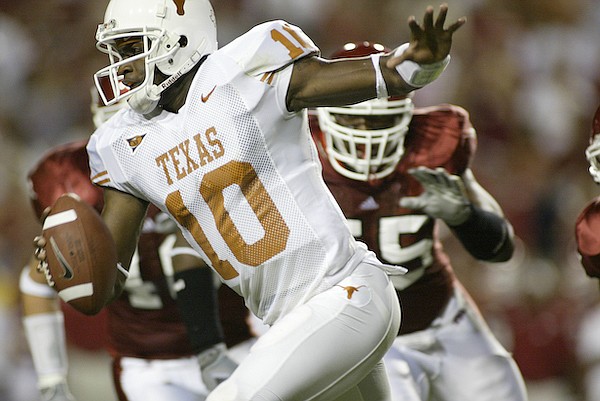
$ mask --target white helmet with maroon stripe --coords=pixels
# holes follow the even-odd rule
[[[201,60],[203,56],[209,54],[217,49],[216,25],[213,9],[209,0],[111,0],[108,5],[103,23],[99,25],[96,34],[97,48],[109,56],[110,64],[96,73],[94,79],[105,105],[113,104],[128,96],[131,106],[137,111],[144,114],[152,111],[156,106],[162,92]],[[119,68],[139,59],[145,59],[145,78],[142,83],[133,85],[124,95],[119,89]],[[118,40],[135,41],[141,45],[121,55],[115,45]],[[168,78],[161,82],[154,82],[154,71],[155,67]],[[106,77],[110,80],[110,91],[102,89],[101,80]]]

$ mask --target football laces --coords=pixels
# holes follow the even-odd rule
[[[39,261],[37,266],[36,269],[37,271],[43,273],[47,282],[47,283],[50,287],[54,287],[55,286],[55,282],[50,271],[49,267],[48,262],[44,261]]]

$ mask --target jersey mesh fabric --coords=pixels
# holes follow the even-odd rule
[[[186,130],[204,126],[204,115],[217,115],[223,104],[227,105],[229,115],[233,116],[228,127],[225,119],[216,122],[217,133],[226,132],[225,137],[218,136],[226,150],[222,159],[235,161],[225,162],[219,167],[222,171],[220,179],[231,180],[225,177],[240,177],[244,189],[237,183],[233,183],[221,191],[217,190],[212,196],[223,196],[225,216],[208,215],[216,220],[208,224],[216,224],[225,243],[216,253],[223,255],[232,254],[232,248],[241,248],[241,255],[226,256],[227,260],[236,259],[261,261],[270,259],[256,267],[242,262],[240,267],[235,266],[241,276],[240,289],[251,309],[259,316],[279,311],[285,311],[314,292],[326,272],[323,267],[325,255],[322,245],[299,209],[286,183],[278,172],[257,121],[248,110],[237,89],[232,85],[225,85],[213,94],[210,102],[202,103],[201,96],[190,96]],[[269,241],[286,238],[285,249],[273,255],[267,253],[274,252],[272,246],[252,246],[262,241]],[[210,83],[205,84],[215,73],[209,64],[203,72],[197,87],[210,87]],[[212,199],[196,197],[189,206],[191,210],[201,210],[206,203],[213,203]],[[234,228],[227,230],[227,215],[232,219]],[[182,190],[183,193],[191,193],[197,189],[189,187]],[[240,242],[244,244],[231,246],[231,242]],[[254,171],[258,180],[252,178]],[[216,182],[217,187],[224,185]]]

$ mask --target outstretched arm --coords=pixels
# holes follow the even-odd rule
[[[356,103],[377,97],[398,96],[404,95],[434,80],[443,70],[448,63],[453,34],[466,22],[466,18],[460,18],[448,27],[444,28],[448,8],[446,4],[440,6],[440,12],[434,23],[433,8],[428,6],[421,26],[414,17],[410,17],[408,22],[411,33],[410,42],[398,48],[390,54],[339,60],[328,60],[316,56],[303,58],[295,63],[293,69],[286,99],[288,110],[295,111],[310,107],[345,105]]]

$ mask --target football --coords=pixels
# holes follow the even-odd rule
[[[96,210],[74,194],[64,194],[57,199],[44,221],[42,234],[46,242],[46,258],[47,266],[44,270],[48,284],[54,288],[62,300],[86,315],[96,315],[111,296],[117,273],[117,256],[116,247],[109,230]]]

